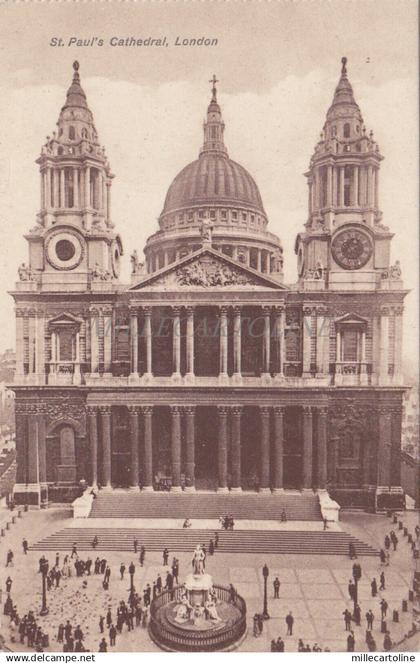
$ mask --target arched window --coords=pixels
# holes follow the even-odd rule
[[[343,132],[343,136],[346,138],[350,137],[350,125],[349,123],[345,123],[344,125]]]
[[[69,126],[69,138],[70,140],[74,140],[75,138],[75,130],[74,126]]]

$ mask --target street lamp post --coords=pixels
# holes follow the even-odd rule
[[[44,616],[48,614],[49,610],[47,606],[46,595],[46,578],[48,573],[49,565],[48,560],[44,559],[41,563],[42,585],[42,606],[40,612],[40,616]]]
[[[356,609],[358,602],[358,581],[360,580],[361,576],[361,568],[360,564],[356,563],[353,566],[352,573],[355,584],[354,591],[354,603],[353,616],[355,619],[356,613]]]
[[[129,601],[131,608],[132,606],[133,597],[135,589],[134,586],[134,582],[135,566],[133,562],[131,562],[129,566],[130,584],[130,588]]]
[[[268,612],[267,595],[267,581],[269,574],[269,569],[268,567],[265,563],[262,570],[262,574],[264,579],[264,601],[262,617],[264,620],[268,620],[270,617]]]

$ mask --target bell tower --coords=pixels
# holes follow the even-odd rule
[[[379,172],[382,156],[372,131],[367,132],[360,109],[354,98],[353,90],[347,74],[347,59],[343,56],[340,78],[318,142],[311,158],[309,169],[306,174],[308,185],[308,217],[305,227],[305,232],[298,235],[295,248],[298,258],[299,280],[310,289],[351,289],[355,287],[372,290],[376,288],[382,272],[389,268],[390,242],[393,236],[381,222],[382,214],[379,208]],[[318,286],[310,285],[310,281],[318,281]]]
[[[57,123],[57,129],[46,141],[36,162],[40,169],[40,210],[37,216],[37,224],[26,237],[29,244],[29,265],[20,275],[22,280],[35,281],[41,290],[59,290],[63,287],[70,290],[84,290],[92,281],[109,283],[118,278],[120,257],[123,249],[119,237],[114,233],[111,218],[111,203],[110,196],[113,176],[104,148],[100,145],[92,113],[88,106],[86,96],[80,82],[79,64],[76,60],[73,64],[73,78]]]

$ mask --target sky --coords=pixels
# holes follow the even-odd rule
[[[293,250],[295,236],[302,229],[307,217],[307,186],[304,174],[317,141],[339,77],[342,55],[347,56],[349,77],[368,130],[373,130],[385,159],[381,164],[380,201],[385,223],[395,235],[392,245],[392,260],[401,260],[406,288],[411,290],[406,300],[404,341],[406,365],[415,365],[418,348],[418,134],[417,3],[413,0],[348,0],[277,2],[205,2],[47,3],[13,3],[0,6],[0,268],[3,276],[0,291],[2,318],[0,350],[14,346],[13,302],[7,291],[13,289],[19,263],[28,259],[24,235],[34,224],[40,201],[39,174],[35,162],[46,136],[52,134],[71,79],[73,59],[79,60],[82,84],[115,176],[112,192],[112,217],[125,247],[123,278],[128,278],[130,254],[135,247],[140,255],[147,236],[155,231],[167,189],[178,171],[197,157],[202,140],[202,124],[210,96],[209,80],[215,72],[220,82],[218,96],[226,125],[225,140],[230,156],[249,170],[258,184],[269,220],[269,229],[280,236],[285,252],[285,283],[296,282],[296,257]],[[110,37],[167,37],[169,47],[111,47]],[[216,47],[175,47],[175,39],[203,37],[218,39]],[[71,38],[104,40],[104,46],[67,46]],[[62,37],[64,47],[50,45],[53,37]]]

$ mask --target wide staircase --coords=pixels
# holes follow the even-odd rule
[[[252,494],[228,495],[213,493],[182,494],[161,492],[149,493],[132,493],[121,491],[100,492],[93,502],[90,518],[132,518],[215,519],[222,515],[229,514],[236,520],[240,519],[263,520],[280,520],[282,511],[286,511],[287,519],[293,521],[314,521],[321,520],[321,514],[317,495],[296,493],[290,494],[274,495]]]
[[[92,519],[92,528],[67,528],[57,532],[34,544],[31,548],[40,551],[71,551],[73,543],[77,543],[78,551],[88,551],[95,556],[103,551],[133,551],[134,538],[149,551],[162,551],[166,546],[171,553],[192,551],[196,545],[204,543],[207,547],[212,537],[214,541],[214,529],[161,529],[111,528],[96,527]],[[223,553],[258,553],[269,554],[348,555],[349,543],[353,541],[358,555],[377,556],[378,551],[345,532],[335,531],[243,530],[238,529],[231,531],[218,530],[219,540],[218,552]],[[96,534],[99,541],[96,550],[92,550],[91,542]]]

